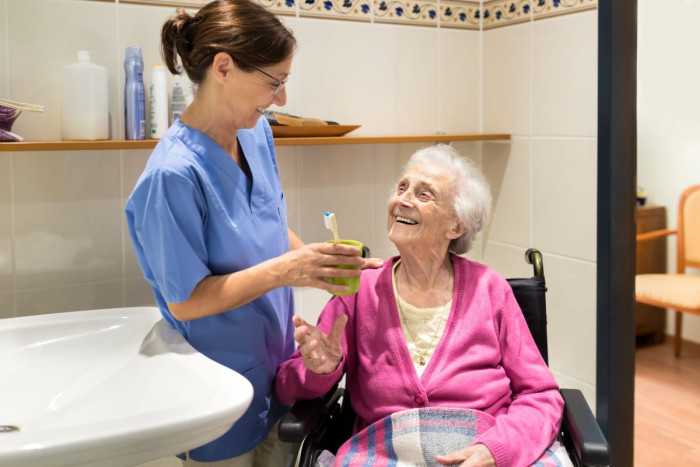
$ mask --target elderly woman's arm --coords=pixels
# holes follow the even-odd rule
[[[278,369],[276,381],[276,391],[281,401],[286,404],[292,404],[298,400],[309,399],[321,396],[326,393],[341,379],[344,372],[344,361],[343,357],[346,353],[346,343],[342,336],[347,320],[346,309],[341,299],[335,298],[326,305],[319,318],[317,326],[313,326],[305,322],[298,316],[293,317],[296,328],[295,339],[300,344],[290,359],[282,364]]]
[[[494,426],[476,439],[475,443],[481,443],[487,446],[492,453],[498,466],[531,465],[553,442],[558,432],[561,421],[564,403],[552,374],[544,362],[532,338],[520,309],[509,289],[504,299],[503,307],[494,314],[496,329],[498,335],[503,367],[511,382],[512,400],[507,412],[496,417],[496,422]]]

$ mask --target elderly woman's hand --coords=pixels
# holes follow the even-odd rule
[[[439,464],[448,466],[453,465],[458,465],[461,467],[495,467],[496,465],[495,460],[491,452],[484,444],[478,443],[462,450],[443,455],[436,456],[436,460]]]
[[[365,258],[364,263],[361,267],[361,269],[366,269],[370,268],[373,269],[381,267],[383,264],[383,260],[379,258]]]
[[[294,316],[292,320],[296,329],[294,334],[294,338],[300,346],[300,350],[305,366],[310,370],[318,374],[330,374],[336,370],[343,356],[341,340],[344,329],[348,319],[347,315],[344,314],[337,317],[328,336],[324,335],[318,328],[306,322],[299,316]]]

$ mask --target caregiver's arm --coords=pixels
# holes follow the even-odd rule
[[[347,286],[332,284],[324,280],[324,277],[352,277],[360,274],[359,269],[344,269],[327,266],[340,264],[362,266],[366,261],[359,257],[357,248],[349,245],[328,243],[318,243],[306,245],[241,271],[225,275],[214,275],[203,278],[195,287],[189,298],[182,302],[168,302],[168,306],[173,316],[180,321],[187,321],[213,315],[245,305],[273,289],[285,286],[294,286],[298,287],[309,286],[332,292],[347,291]]]

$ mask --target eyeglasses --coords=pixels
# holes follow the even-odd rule
[[[270,74],[254,66],[250,65],[250,67],[263,74],[271,79],[275,81],[275,83],[270,83],[271,86],[276,86],[273,92],[273,96],[277,96],[282,89],[284,88],[287,83],[289,77],[287,76],[283,81]]]

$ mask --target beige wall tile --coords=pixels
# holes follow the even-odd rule
[[[596,205],[597,199],[597,143],[595,137],[584,139],[554,139],[534,140],[533,145],[533,244],[543,249],[566,256],[592,261],[596,260],[597,215]]]
[[[275,105],[270,106],[270,110],[277,110],[295,115],[301,115],[300,106],[300,93],[302,81],[300,64],[301,50],[299,39],[300,28],[298,19],[293,17],[283,16],[278,16],[283,25],[290,29],[297,40],[297,45],[288,82],[284,89],[286,98],[286,102],[281,108]]]
[[[61,140],[61,77],[62,67],[77,61],[77,50],[90,50],[92,62],[107,68],[109,79],[109,105],[112,122],[112,135],[116,130],[115,121],[121,104],[117,99],[115,78],[117,64],[115,50],[115,4],[107,2],[74,2],[43,0],[7,1],[8,23],[8,47],[10,75],[9,80],[10,96],[5,96],[16,100],[45,106],[44,113],[26,112],[16,121],[13,131],[28,140]]]
[[[13,292],[0,292],[0,319],[15,317],[14,310],[14,296]]]
[[[127,307],[148,306],[157,306],[156,303],[151,286],[148,283],[143,277],[139,277],[135,278],[126,278],[124,281],[124,302],[123,306]]]
[[[142,272],[136,258],[128,231],[124,213],[124,209],[126,202],[132,191],[145,166],[150,155],[150,151],[146,150],[135,150],[131,151],[121,151],[122,187],[121,185],[122,207],[121,216],[123,233],[124,265],[124,277],[142,277]]]
[[[543,260],[548,290],[547,295],[548,334],[549,350],[549,363],[552,370],[581,382],[575,388],[586,390],[586,385],[596,385],[596,264],[589,262],[569,259],[543,251]]]
[[[373,27],[372,47],[373,91],[363,98],[368,102],[374,102],[375,113],[372,134],[417,134],[434,133],[439,129],[438,104],[440,94],[438,74],[438,28],[416,27],[376,24]]]
[[[5,27],[0,33],[0,63],[2,67],[0,73],[0,96],[9,96],[8,81],[9,83],[10,70],[7,63],[8,59],[8,50],[9,33]],[[0,0],[0,24],[7,25],[7,0]]]
[[[305,148],[301,166],[301,231],[297,232],[306,243],[321,242],[332,238],[332,233],[325,228],[323,216],[325,211],[335,212],[341,238],[358,240],[371,243],[374,231],[371,213],[373,197],[373,186],[371,174],[372,160],[372,152],[359,153],[351,146],[314,146]]]
[[[485,238],[489,241],[502,242],[521,246],[526,248],[531,246],[531,190],[531,139],[514,139],[507,143],[483,143],[483,169],[491,188],[493,199],[493,205],[491,221],[484,231]]]
[[[98,282],[43,289],[24,290],[16,292],[17,308],[17,316],[25,316],[73,311],[123,307],[123,284],[121,280],[114,281]]]
[[[13,290],[13,267],[12,234],[12,209],[11,188],[12,184],[11,171],[11,163],[12,153],[0,153],[0,293]]]
[[[300,215],[301,205],[300,194],[301,196],[300,175],[302,148],[298,147],[276,147],[277,162],[287,206],[287,219],[289,228],[293,231],[298,234],[302,225]]]
[[[543,136],[595,136],[597,132],[597,10],[580,13],[533,22],[533,125],[534,135]]]
[[[17,289],[31,289],[85,282],[122,279],[122,216],[119,175],[119,151],[81,151],[76,153],[62,152],[25,152],[13,161],[15,200],[15,253]]]
[[[372,25],[352,22],[301,18],[298,22],[295,33],[299,43],[299,50],[296,60],[298,73],[292,77],[299,89],[299,111],[301,115],[334,121],[343,124],[363,125],[352,134],[371,133],[374,107],[371,99],[376,82],[373,78],[372,69]]]
[[[572,388],[581,390],[587,402],[589,407],[595,415],[596,411],[596,388],[595,384],[584,382],[556,370],[552,369],[552,373],[560,387],[561,388]]]
[[[483,33],[483,131],[487,133],[509,133],[513,135],[531,135],[532,103],[532,64],[530,52],[532,45],[532,23],[526,23],[482,32]]]
[[[475,133],[479,132],[480,108],[480,94],[479,31],[440,29],[440,78],[438,84],[440,91],[440,116],[439,129],[448,133]]]
[[[533,273],[532,265],[529,265],[525,260],[524,254],[527,248],[519,246],[487,241],[484,246],[484,250],[482,262],[497,271],[504,277],[508,278],[517,277],[531,277]]]
[[[306,321],[313,324],[317,323],[319,317],[324,307],[332,297],[332,295],[325,291],[308,287],[294,289],[299,292],[299,299],[296,303],[296,308],[295,312],[299,315]]]

